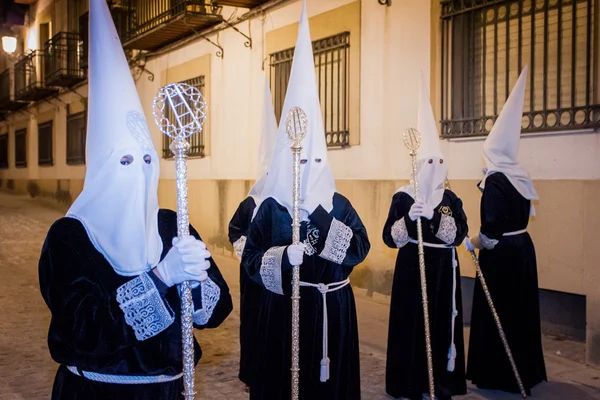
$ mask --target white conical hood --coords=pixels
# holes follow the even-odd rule
[[[105,0],[90,0],[89,21],[89,68],[88,73],[89,91],[86,154],[87,169],[83,190],[66,215],[78,219],[83,223],[94,246],[120,275],[132,276],[148,270],[158,263],[162,250],[162,243],[158,230],[158,202],[159,158],[154,148],[134,82],[110,13]]]
[[[317,202],[330,213],[333,207],[333,195],[335,191],[335,183],[327,161],[327,149],[314,68],[314,61],[305,1],[303,1],[302,13],[299,26],[298,35],[290,77],[272,159],[263,191],[262,200],[271,197],[286,208],[292,215],[292,152],[290,148],[293,142],[287,137],[285,121],[289,110],[294,107],[299,107],[305,112],[308,118],[308,132],[302,143],[302,159],[307,161],[301,167],[301,188],[300,199],[301,203],[310,198],[312,202]]]
[[[537,200],[538,196],[528,173],[518,162],[518,153],[520,137],[528,67],[526,65],[523,70],[484,144],[483,149],[483,157],[486,163],[487,172],[479,187],[484,189],[486,178],[497,171],[503,173],[522,196],[529,200]]]
[[[264,78],[264,88],[263,111],[258,160],[258,169],[257,180],[248,195],[252,197],[257,205],[260,201],[260,197],[264,188],[268,171],[272,156],[274,146],[277,136],[277,123],[273,105],[271,92],[270,90],[268,77],[265,73]]]
[[[438,206],[442,200],[444,192],[444,183],[447,176],[447,167],[441,149],[439,135],[424,75],[421,72],[418,101],[418,114],[417,129],[420,133],[421,143],[417,153],[417,176],[419,187],[419,199],[425,202],[434,208]],[[414,198],[414,188],[412,183],[398,190],[405,192]]]

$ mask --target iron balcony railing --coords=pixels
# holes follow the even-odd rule
[[[24,102],[19,102],[15,100],[14,95],[14,86],[13,75],[14,71],[12,68],[8,68],[0,73],[0,112],[5,112],[18,110],[26,107],[28,103]]]
[[[77,83],[85,80],[85,73],[82,67],[83,52],[79,34],[70,32],[60,32],[50,39],[44,46],[44,61],[45,83],[49,85],[63,87],[70,87]]]
[[[44,60],[45,56],[43,51],[35,50],[23,56],[14,66],[15,82],[15,99],[22,101],[36,101],[48,96],[58,91],[57,89],[47,87],[45,83],[45,64]]]

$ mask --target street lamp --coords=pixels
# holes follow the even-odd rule
[[[8,36],[3,36],[2,39],[2,46],[4,51],[9,54],[13,54],[16,50],[17,46],[17,39],[16,37]]]

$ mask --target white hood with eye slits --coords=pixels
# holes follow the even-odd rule
[[[419,104],[417,128],[421,136],[421,145],[417,153],[417,179],[419,187],[419,200],[423,201],[433,208],[435,208],[441,203],[445,189],[444,184],[448,171],[441,149],[439,136],[424,77],[422,72],[419,93]],[[414,188],[412,183],[402,187],[398,190],[406,193],[414,199]]]
[[[159,160],[150,135],[133,79],[111,16],[105,0],[90,0],[89,22],[89,93],[86,156],[87,168],[83,190],[66,215],[82,222],[95,248],[102,254],[119,275],[133,276],[149,270],[158,263],[162,252],[162,242],[158,229],[158,200]]]
[[[327,161],[327,149],[314,68],[314,61],[305,1],[303,1],[302,12],[291,72],[272,159],[261,198],[263,201],[270,197],[286,208],[292,216],[292,153],[291,149],[292,141],[287,137],[285,121],[289,110],[294,107],[300,107],[306,114],[308,118],[308,130],[305,138],[302,142],[303,149],[301,157],[304,161],[301,167],[301,188],[300,201],[305,201],[310,198],[311,203],[318,203],[329,213],[333,208],[333,196],[336,190],[334,179]]]

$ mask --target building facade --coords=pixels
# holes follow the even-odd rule
[[[600,2],[593,0],[444,0],[308,0],[308,11],[330,163],[339,190],[355,205],[369,232],[372,246],[368,259],[352,273],[354,286],[389,296],[396,252],[385,247],[380,238],[393,193],[410,178],[410,159],[400,137],[405,129],[416,125],[419,74],[425,73],[440,130],[452,188],[464,201],[472,235],[478,231],[483,141],[523,66],[530,65],[519,159],[532,176],[540,196],[529,230],[536,245],[545,331],[586,340],[588,362],[600,364],[600,245],[600,210],[595,204],[600,198]],[[152,101],[159,88],[169,83],[185,81],[199,88],[207,99],[208,111],[204,131],[193,139],[188,175],[191,220],[214,251],[232,255],[227,238],[227,223],[255,180],[260,132],[263,73],[269,75],[275,108],[279,119],[290,70],[302,2],[294,0],[251,1],[121,0],[110,4],[127,53],[161,162],[160,202],[162,207],[175,208],[174,165],[165,139],[153,123]],[[3,56],[0,67],[0,107],[4,119],[0,124],[0,177],[3,190],[46,197],[68,206],[81,190],[85,171],[86,48],[87,44],[86,2],[39,0],[30,7],[19,36],[19,55]],[[465,252],[459,250],[466,287],[475,273]]]

